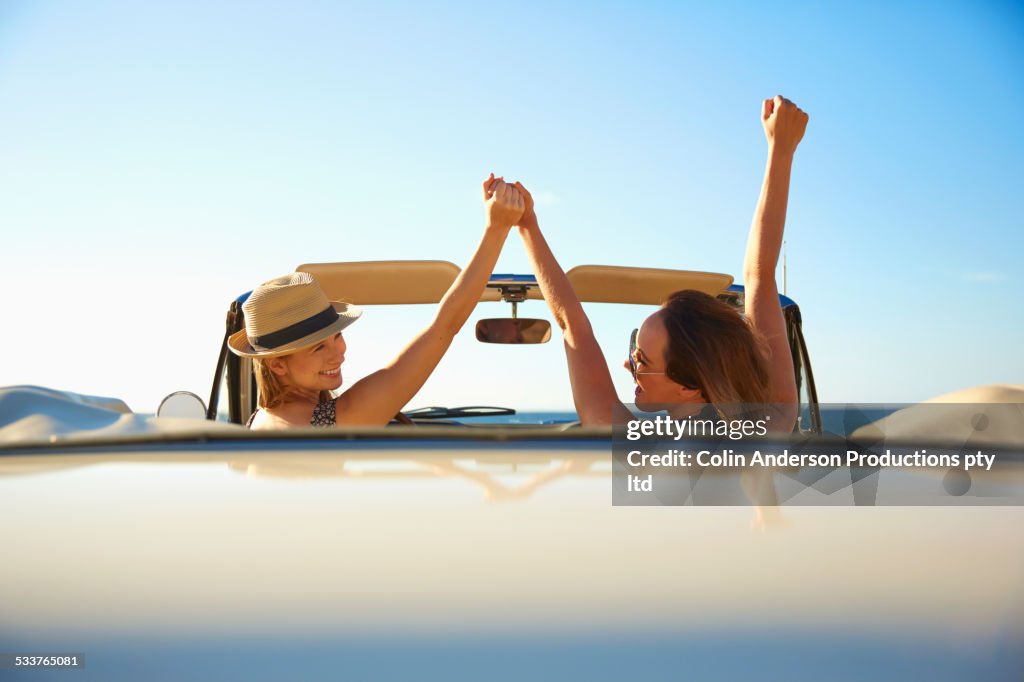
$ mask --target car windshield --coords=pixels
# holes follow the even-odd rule
[[[487,344],[476,341],[473,331],[476,320],[511,316],[511,305],[503,302],[482,302],[478,307],[426,384],[408,405],[410,409],[426,406],[488,405],[514,408],[519,415],[573,414],[573,403],[561,335],[555,327],[551,341],[541,344]],[[349,347],[343,367],[345,386],[385,365],[407,344],[410,331],[426,326],[433,313],[432,306],[369,306],[362,320],[344,333]],[[617,304],[588,304],[588,311],[593,319],[619,395],[626,397],[632,395],[632,378],[622,365],[625,359],[629,331],[657,307]],[[518,316],[551,319],[545,302],[532,300],[518,304]]]

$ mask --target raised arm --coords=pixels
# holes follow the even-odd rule
[[[516,190],[491,174],[483,185],[487,222],[483,237],[469,263],[460,273],[440,303],[434,319],[390,364],[358,381],[337,399],[337,424],[386,424],[416,394],[428,378],[475,307],[490,277],[504,242],[512,226],[523,213],[524,201]]]
[[[777,96],[763,101],[762,122],[768,144],[768,156],[763,184],[751,227],[744,264],[744,278],[746,314],[754,329],[766,339],[770,351],[769,372],[771,378],[773,403],[794,405],[793,417],[797,398],[793,364],[775,277],[784,232],[793,157],[806,128],[808,115],[787,99]]]
[[[525,200],[525,209],[518,226],[540,288],[563,335],[573,399],[582,425],[612,424],[613,419],[631,419],[630,413],[617,398],[608,367],[585,312],[565,273],[556,260],[540,230],[531,195],[518,181],[516,187]]]

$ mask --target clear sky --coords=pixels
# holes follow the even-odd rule
[[[479,183],[489,170],[522,180],[537,196],[540,221],[563,265],[598,263],[722,271],[738,275],[766,154],[759,118],[760,99],[782,92],[810,113],[809,128],[796,160],[787,230],[788,292],[801,306],[820,396],[825,401],[913,401],[985,382],[1024,383],[1024,289],[1018,271],[1024,249],[1024,8],[1013,2],[712,3],[513,3],[171,2],[0,0],[0,271],[4,277],[0,385],[28,383],[125,398],[136,411],[153,410],[162,395],[178,388],[208,394],[227,305],[235,296],[304,262],[425,258],[465,263],[483,227]],[[503,404],[555,408],[572,405],[559,341],[542,348],[503,348],[477,345],[468,332],[412,404]],[[346,381],[377,368],[430,318],[431,309],[371,311],[350,331]],[[629,331],[646,313],[592,307],[597,332],[613,364],[622,363]],[[528,272],[522,246],[513,232],[497,270]],[[548,317],[541,303],[529,303],[521,314]],[[616,371],[624,396],[629,396],[626,372]],[[491,304],[474,316],[505,313]]]

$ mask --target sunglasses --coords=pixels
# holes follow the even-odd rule
[[[631,332],[629,344],[629,362],[630,370],[634,380],[637,381],[638,375],[663,375],[667,373],[663,371],[638,371],[637,366],[636,358],[638,329],[635,329]]]

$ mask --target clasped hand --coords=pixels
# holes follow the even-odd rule
[[[483,193],[488,226],[501,229],[509,229],[522,218],[526,205],[523,195],[519,192],[515,186],[505,183],[502,177],[495,178],[492,172],[483,183]]]

